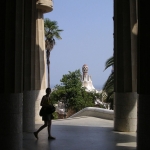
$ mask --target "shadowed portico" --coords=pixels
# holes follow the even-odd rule
[[[35,144],[36,148],[40,150],[42,144],[46,144],[47,148],[59,149],[62,147],[55,147],[60,145],[67,147],[68,143],[72,143],[76,147],[80,146],[80,140],[82,148],[92,148],[93,142],[98,150],[105,145],[107,148],[112,150],[112,147],[122,150],[133,149],[131,146],[136,140],[135,136],[128,136],[137,129],[137,150],[143,150],[150,149],[150,132],[149,128],[150,124],[150,113],[149,109],[150,103],[150,92],[149,88],[150,82],[150,48],[149,44],[150,38],[150,23],[148,19],[149,18],[150,10],[148,3],[142,0],[114,0],[114,53],[115,91],[115,113],[114,122],[116,131],[126,131],[121,134],[113,131],[113,122],[110,122],[111,126],[109,128],[104,120],[98,123],[99,127],[95,126],[89,124],[89,127],[79,126],[82,121],[86,124],[95,122],[97,120],[81,120],[81,122],[78,119],[78,124],[69,119],[66,125],[65,122],[66,120],[54,122],[54,134],[59,138],[55,141],[48,142],[44,140],[40,143],[33,138],[29,132],[33,131],[35,120],[35,107],[34,107],[40,92],[42,93],[45,88],[45,83],[44,73],[45,75],[44,64],[43,47],[40,46],[40,40],[36,36],[36,14],[37,10],[36,5],[37,0],[5,0],[1,2],[3,9],[1,12],[1,16],[0,33],[1,37],[0,60],[0,69],[1,67],[0,79],[0,142],[1,140],[0,149],[11,150],[21,150],[23,143],[27,143],[31,145]],[[40,4],[44,6],[48,1],[53,2],[50,0],[39,0]],[[23,140],[22,141],[23,131],[23,127],[26,132]],[[136,30],[132,31],[134,26],[138,31],[136,36]],[[127,146],[123,146],[125,142],[130,144]],[[103,127],[101,127],[101,122],[105,123]],[[38,24],[42,23],[42,17]],[[129,130],[131,133],[124,133]],[[84,137],[88,142],[88,143],[84,141]],[[131,141],[126,141],[127,139],[131,139]],[[42,139],[46,138],[45,134]],[[35,40],[39,40],[38,44]],[[122,105],[124,101],[126,105]],[[78,137],[75,136],[77,132]],[[38,48],[35,48],[36,44]],[[69,145],[71,148],[72,144]],[[39,30],[41,29],[39,25]]]
[[[102,119],[93,117],[82,116],[82,117],[69,118],[67,119],[53,120],[52,125],[52,135],[56,137],[56,140],[52,140],[48,141],[47,137],[47,130],[46,128],[40,132],[38,141],[36,140],[32,133],[24,133],[23,140],[23,150],[59,150],[57,149],[66,150],[118,150],[136,150],[136,133],[134,132],[114,132],[113,129],[113,121],[111,120]],[[41,122],[36,122],[36,128],[39,128]]]

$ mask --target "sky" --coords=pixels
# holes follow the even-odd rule
[[[89,68],[88,74],[92,77],[93,86],[97,89],[101,89],[108,77],[111,72],[111,67],[104,71],[105,65],[106,60],[113,55],[113,1],[111,0],[53,0],[53,11],[49,13],[44,14],[44,18],[48,18],[53,21],[57,21],[59,28],[65,30],[60,34],[63,40],[56,40],[56,44],[51,52],[50,59],[50,84],[52,89],[56,84],[60,84],[60,80],[64,74],[68,74],[68,70],[72,72],[78,69],[82,70],[82,65],[87,64]]]

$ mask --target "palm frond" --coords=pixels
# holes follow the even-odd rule
[[[113,56],[111,57],[107,60],[105,64],[105,68],[104,71],[109,67],[114,65],[114,57]]]
[[[63,30],[58,28],[60,27],[57,25],[57,21],[51,21],[50,19],[46,18],[44,20],[44,24],[45,38],[45,43],[46,49],[52,50],[55,44],[55,39],[62,39],[60,35],[60,34]]]
[[[114,95],[114,73],[113,70],[104,84],[102,90],[102,95],[104,95],[106,96],[103,96],[103,100],[106,102],[108,102],[113,103]],[[114,65],[114,57],[113,56],[111,57],[106,61],[105,65],[105,69],[103,70],[105,70],[109,67]]]
[[[114,86],[114,72],[112,72],[105,83],[104,82],[103,90],[105,90],[112,86]]]
[[[105,102],[109,102],[113,99],[114,95],[114,91],[107,93],[107,98],[106,96]]]

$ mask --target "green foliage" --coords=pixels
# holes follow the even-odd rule
[[[51,94],[50,97],[51,95],[51,99],[53,103],[53,104],[58,102],[58,100],[59,100],[66,94],[65,87],[63,86],[57,85],[56,84],[55,89]]]
[[[51,95],[51,100],[52,98],[54,102],[56,102],[64,97],[65,97],[65,103],[67,104],[67,108],[75,110],[76,112],[86,107],[90,106],[94,106],[95,94],[95,93],[86,92],[85,90],[86,89],[82,87],[81,77],[81,73],[79,69],[72,72],[69,71],[68,74],[63,75],[62,79],[60,80],[61,84],[55,86],[55,90],[53,91]]]
[[[54,120],[57,119],[58,119],[58,115],[57,112],[54,112],[53,114]]]
[[[103,70],[105,70],[111,66],[115,65],[114,64],[114,57],[113,56],[111,57],[106,61],[105,65],[105,69]]]
[[[45,42],[46,50],[52,50],[55,44],[55,39],[62,39],[60,35],[60,33],[64,30],[59,29],[59,26],[57,25],[57,21],[51,21],[50,19],[46,18],[44,20],[44,24],[45,38]]]
[[[112,72],[105,83],[103,87],[103,92],[106,92],[106,98],[103,100],[106,102],[112,102],[112,101],[114,94],[114,72]]]
[[[114,72],[112,71],[104,85],[102,91],[101,95],[103,99],[104,102],[107,102],[113,104],[114,94]],[[114,65],[114,57],[110,57],[106,62],[105,65],[105,69],[103,70],[105,70],[109,67]]]

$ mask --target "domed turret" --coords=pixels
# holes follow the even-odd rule
[[[88,75],[88,65],[84,64],[82,67],[82,73],[83,71],[82,80],[82,87],[85,87],[87,91],[95,91],[95,89],[92,83],[91,76]]]
[[[88,73],[88,67],[85,63],[82,67],[82,72],[84,73]]]

